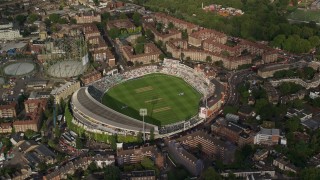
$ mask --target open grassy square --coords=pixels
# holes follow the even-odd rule
[[[307,10],[297,9],[288,16],[289,19],[300,21],[305,21],[307,22],[312,21],[316,21],[314,22],[318,23],[320,22],[319,20],[320,14],[320,10]]]
[[[139,108],[145,108],[148,110],[148,114],[145,118],[146,122],[157,125],[165,125],[189,119],[198,113],[199,103],[201,96],[196,90],[183,80],[177,77],[161,74],[151,74],[119,84],[107,91],[104,96],[102,102],[107,106],[121,113],[137,119],[142,120],[142,118],[139,114]]]

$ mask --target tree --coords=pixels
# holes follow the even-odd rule
[[[54,14],[50,14],[49,16],[49,20],[54,23],[58,23],[60,19],[60,15],[58,14],[52,13]]]
[[[134,64],[134,66],[139,67],[137,66],[141,66],[140,65],[139,61],[135,61]]]
[[[142,132],[138,132],[137,137],[137,141],[138,143],[142,143],[143,141],[143,137]]]
[[[81,138],[79,136],[77,137],[76,138],[76,148],[79,149],[83,149],[84,146]]]
[[[273,40],[271,44],[272,44],[273,47],[282,48],[283,48],[283,43],[285,42],[286,38],[286,36],[282,34],[277,36],[276,36]]]
[[[182,35],[182,39],[187,40],[188,39],[188,35],[187,30],[182,30],[181,33],[182,31],[181,37]]]
[[[223,61],[221,60],[217,61],[216,62],[215,60],[214,65],[218,67],[223,67]]]
[[[60,103],[59,103],[61,111],[62,115],[63,114],[66,106],[66,103],[63,98],[60,98]]]
[[[223,110],[223,112],[225,115],[230,113],[231,114],[236,114],[238,110],[236,107],[232,106],[225,106]]]
[[[156,23],[156,27],[157,31],[160,31],[158,32],[162,31],[163,27],[163,24],[158,22]]]
[[[120,30],[117,28],[112,28],[108,31],[108,35],[113,39],[117,38],[117,36],[118,38],[120,34]]]
[[[316,98],[312,100],[311,99],[311,104],[316,107],[320,107],[320,97],[318,97]]]
[[[54,148],[56,147],[56,144],[51,138],[48,142],[49,147]]]
[[[201,179],[208,180],[221,180],[223,179],[220,174],[217,173],[213,168],[214,167],[210,167],[204,171],[201,176],[203,178]]]
[[[154,132],[154,128],[151,128],[150,133],[150,140],[153,141],[155,136]]]
[[[139,43],[135,45],[134,48],[135,54],[140,54],[144,53],[144,44],[143,43]]]
[[[69,21],[65,18],[60,18],[58,22],[60,24],[67,24],[68,22]]]
[[[54,134],[56,138],[59,138],[61,136],[61,132],[59,127],[57,125],[54,130]]]
[[[144,157],[141,162],[141,165],[145,168],[143,169],[150,170],[155,169],[154,163],[150,158],[146,157]]]
[[[111,166],[106,166],[104,169],[104,179],[120,180],[120,170],[117,166],[109,165]]]
[[[320,179],[320,168],[312,167],[308,168],[306,168],[301,171],[300,175],[300,179],[303,180],[318,179]]]
[[[314,76],[316,72],[313,68],[309,67],[304,67],[302,70],[302,78],[305,79],[309,80],[313,79]]]
[[[197,153],[199,153],[200,154],[202,150],[202,148],[203,148],[201,143],[198,143],[197,146]]]
[[[97,162],[91,162],[89,166],[88,165],[88,170],[92,175],[92,173],[97,171],[99,169],[96,163]]]
[[[136,43],[146,43],[147,41],[145,37],[143,36],[141,36],[136,39]]]
[[[221,53],[223,56],[228,57],[230,56],[230,53],[227,51],[223,50]]]
[[[316,47],[320,45],[320,38],[317,36],[310,36],[312,37],[308,37],[310,38],[308,39],[311,45],[311,46]]]
[[[38,20],[39,20],[40,16],[34,13],[33,13],[29,15],[27,19],[28,23],[33,23]]]
[[[145,35],[149,40],[153,41],[154,39],[154,35],[150,29],[148,29],[145,31]]]
[[[159,40],[156,42],[156,43],[159,48],[160,46],[160,48],[164,46],[164,45],[163,41]]]
[[[132,17],[133,21],[136,26],[140,26],[141,24],[141,16],[138,12],[134,12],[134,13]]]
[[[48,165],[44,162],[40,162],[38,165],[38,167],[40,172],[44,172],[48,169]]]
[[[310,28],[305,26],[302,28],[301,37],[307,39],[310,37],[313,36],[313,32],[314,33],[312,28]]]
[[[260,112],[264,110],[264,106],[265,107],[269,104],[267,99],[265,98],[261,99],[257,99],[255,105],[256,112],[260,113]]]
[[[173,29],[174,27],[173,23],[171,22],[169,22],[168,27],[169,29]]]
[[[211,56],[207,56],[206,59],[207,64],[208,63],[212,63],[212,59]]]
[[[97,7],[100,3],[100,1],[98,0],[93,0],[94,3]]]
[[[119,19],[128,19],[128,18],[125,13],[121,13],[119,17]]]
[[[47,28],[50,28],[51,26],[51,20],[47,18],[46,18],[44,22]]]
[[[105,12],[101,14],[101,21],[105,22],[109,21],[110,17],[111,16],[109,12]]]
[[[184,53],[182,53],[180,54],[181,60],[184,60]]]
[[[24,133],[27,139],[31,139],[33,136],[37,134],[36,132],[30,129],[29,129]]]
[[[300,119],[297,117],[293,117],[291,118],[286,121],[286,128],[287,128],[289,132],[294,132],[298,130],[300,126]]]
[[[72,18],[70,20],[71,25],[72,24],[76,24],[77,23],[76,19]]]
[[[15,134],[16,132],[15,127],[12,127],[12,129],[11,134]]]
[[[165,56],[164,54],[160,54],[159,57],[160,60],[164,60]]]
[[[301,85],[293,83],[294,82],[283,82],[285,83],[281,83],[279,87],[279,89],[281,93],[281,94],[285,95],[292,94],[296,93],[303,88]]]
[[[27,16],[23,15],[17,15],[15,19],[18,23],[21,27],[25,22],[27,20]]]

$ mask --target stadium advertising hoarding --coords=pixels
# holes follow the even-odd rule
[[[215,111],[214,109],[202,107],[200,109],[199,117],[202,118],[206,118],[212,115]]]

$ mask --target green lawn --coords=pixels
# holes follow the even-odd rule
[[[105,94],[102,101],[107,106],[119,112],[134,118],[142,120],[141,116],[139,114],[139,108],[147,108],[148,114],[144,121],[157,125],[164,125],[188,119],[197,114],[200,100],[202,94],[199,93],[183,80],[179,78],[162,74],[153,74],[151,75],[147,75],[137,79],[127,81],[112,88]]]
[[[305,10],[297,9],[297,10],[291,13],[288,17],[290,19],[301,21],[314,21],[318,23],[320,22],[320,11],[318,10]]]

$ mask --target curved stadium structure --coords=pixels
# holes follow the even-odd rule
[[[215,90],[214,84],[209,81],[202,72],[196,72],[191,68],[179,63],[179,61],[171,60],[165,60],[162,66],[146,66],[123,73],[112,76],[107,76],[93,83],[86,87],[83,87],[74,93],[71,100],[71,104],[74,118],[72,122],[84,128],[85,130],[97,133],[129,135],[137,135],[138,132],[143,132],[143,122],[120,113],[106,106],[101,103],[104,93],[113,87],[128,80],[141,77],[148,74],[159,73],[165,74],[182,78],[185,81],[200,93],[202,94],[202,102],[214,94]],[[205,118],[200,118],[197,114],[189,119],[161,126],[157,126],[149,123],[145,123],[145,132],[148,134],[153,128],[156,138],[165,137],[187,130],[203,122]]]

